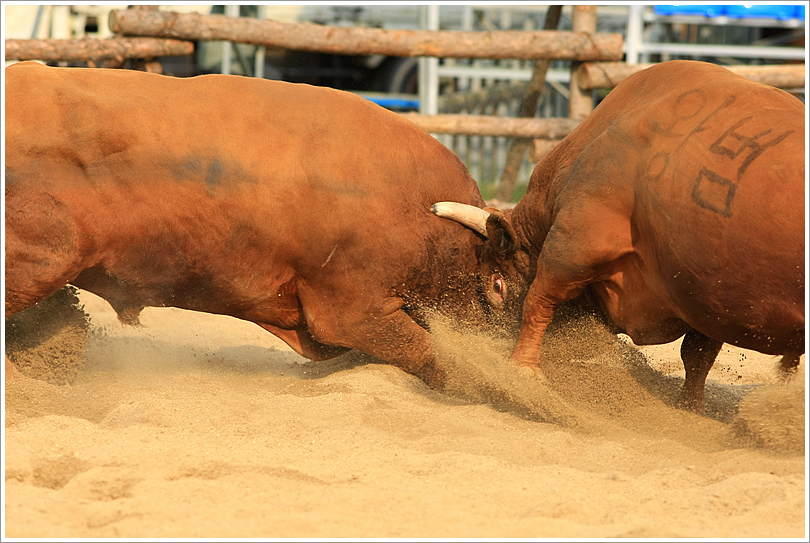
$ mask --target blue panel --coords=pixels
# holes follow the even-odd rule
[[[681,5],[654,5],[654,12],[658,15],[695,15],[711,17],[716,17],[724,15],[725,11],[728,6],[720,5],[704,5],[685,4]]]
[[[726,6],[726,16],[736,18],[767,18],[785,20],[797,17],[797,7],[804,8],[804,6],[788,5],[754,5],[747,7],[740,5]],[[804,18],[803,12],[801,17]]]
[[[382,97],[376,97],[362,96],[365,98],[383,107],[390,109],[405,109],[414,110],[419,108],[419,100],[415,99],[394,98]]]

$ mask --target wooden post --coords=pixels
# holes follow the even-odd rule
[[[111,30],[129,35],[163,37],[194,40],[220,40],[334,54],[404,56],[420,56],[456,58],[521,59],[545,58],[575,60],[622,60],[623,36],[618,33],[593,33],[562,31],[429,31],[326,26],[309,23],[295,24],[249,18],[231,18],[220,15],[185,14],[159,11],[114,10],[110,12],[109,24]]]
[[[560,143],[560,140],[542,139],[532,139],[532,145],[529,151],[529,162],[538,162],[544,158],[556,145]]]
[[[593,111],[593,105],[592,90],[581,88],[577,72],[580,62],[572,62],[571,73],[569,103],[569,115],[570,119],[583,120]],[[596,32],[596,5],[575,5],[573,10],[572,27],[573,32],[595,34]]]
[[[151,73],[158,73],[162,74],[163,70],[160,60],[156,57],[146,57],[142,58],[134,59],[131,62],[131,68],[135,70],[143,71]],[[150,12],[154,12],[158,11],[159,7],[158,5],[135,5],[132,9]]]

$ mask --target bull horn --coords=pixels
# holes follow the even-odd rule
[[[490,213],[482,209],[472,205],[454,202],[437,202],[431,206],[431,212],[440,217],[453,220],[479,233],[488,239],[489,238],[486,225]]]

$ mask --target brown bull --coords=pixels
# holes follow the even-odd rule
[[[34,63],[19,63],[6,69],[6,317],[35,304],[68,283],[105,297],[123,322],[136,323],[143,306],[169,306],[228,315],[259,324],[311,360],[328,359],[353,348],[389,362],[440,388],[443,378],[424,318],[430,309],[476,324],[511,310],[520,296],[496,261],[514,254],[514,234],[495,209],[484,232],[477,233],[430,214],[430,205],[441,200],[458,200],[481,209],[484,204],[475,182],[455,155],[411,122],[348,92],[219,74],[185,79],[129,71],[45,67]]]
[[[703,405],[705,379],[724,342],[768,354],[781,355],[784,370],[795,368],[804,349],[805,281],[805,106],[789,93],[742,78],[719,66],[693,61],[671,61],[641,71],[617,86],[586,120],[535,167],[526,193],[509,216],[525,251],[536,268],[524,306],[521,336],[511,358],[521,365],[538,368],[544,333],[558,305],[578,297],[601,311],[615,327],[640,345],[668,343],[684,336],[681,353],[686,372],[682,401],[697,410]]]

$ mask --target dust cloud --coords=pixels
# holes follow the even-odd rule
[[[683,380],[657,371],[629,338],[622,339],[611,333],[593,316],[571,310],[553,323],[546,337],[541,364],[547,383],[532,378],[526,371],[515,367],[507,360],[515,342],[455,328],[441,317],[433,316],[431,328],[441,358],[451,376],[445,393],[474,402],[490,404],[496,408],[530,419],[599,434],[613,433],[626,429],[650,436],[668,437],[709,451],[745,444],[778,452],[804,454],[805,387],[802,378],[794,378],[789,385],[731,385],[709,380],[707,384],[706,407],[701,415],[680,409],[679,401]],[[774,379],[778,381],[776,358],[772,357]]]
[[[726,348],[708,377],[706,413],[698,415],[676,407],[684,376],[675,345],[641,349],[609,333],[587,314],[557,321],[547,337],[542,363],[547,383],[508,363],[514,339],[470,333],[437,318],[430,323],[442,366],[448,372],[447,389],[440,394],[404,372],[355,352],[319,364],[302,359],[260,327],[233,319],[166,308],[144,310],[139,328],[122,327],[105,301],[79,291],[90,320],[83,359],[51,380],[24,378],[5,383],[6,537],[509,537],[778,538],[806,536],[805,361],[792,381],[780,382],[776,358]]]

